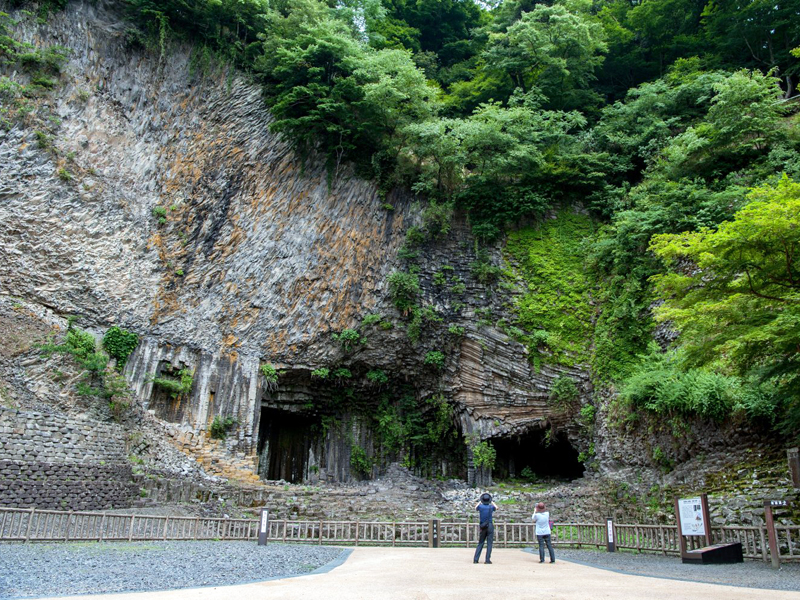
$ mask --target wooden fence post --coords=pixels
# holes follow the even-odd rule
[[[107,516],[105,512],[102,515],[101,522],[99,530],[98,541],[102,541],[104,537],[105,532],[106,520]]]
[[[69,537],[71,525],[72,511],[69,511],[68,515],[67,516],[67,522],[65,530],[65,541],[69,541]]]
[[[35,507],[31,507],[29,517],[28,524],[26,532],[25,540],[23,541],[28,542],[30,539],[30,535],[35,511]]]
[[[129,526],[129,530],[128,541],[132,541],[134,528],[135,515],[131,515],[131,518]]]
[[[780,568],[780,554],[777,537],[777,531],[776,531],[771,503],[766,500],[764,505],[765,511],[765,519],[767,530],[772,567],[777,569]]]

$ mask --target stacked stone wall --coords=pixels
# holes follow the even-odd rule
[[[111,424],[44,413],[19,411],[0,408],[0,506],[66,510],[98,510],[114,508],[127,508],[138,495],[138,487],[133,483],[131,467],[126,458],[124,433],[121,427]]]

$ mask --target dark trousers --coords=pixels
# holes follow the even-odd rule
[[[488,529],[481,529],[480,531],[479,542],[474,557],[474,562],[478,562],[486,540],[487,543],[486,561],[489,561],[491,556],[493,540],[493,525],[489,525]]]
[[[551,542],[551,535],[549,534],[547,535],[537,535],[539,552],[540,558],[540,562],[544,562],[545,559],[544,544],[545,542],[549,551],[550,562],[555,562],[555,557],[553,548]]]

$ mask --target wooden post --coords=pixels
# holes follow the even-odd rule
[[[774,522],[772,507],[771,503],[769,501],[765,501],[765,518],[769,543],[769,547],[772,567],[777,569],[780,568],[780,557],[777,537],[777,533]]]
[[[132,541],[134,528],[135,515],[131,515],[130,526],[129,524],[129,529],[128,542]]]
[[[30,535],[35,511],[35,507],[31,507],[30,511],[28,524],[27,527],[25,539],[24,541],[27,542],[30,540]]]
[[[788,464],[792,482],[794,488],[800,488],[800,448],[795,447],[787,450]]]
[[[107,516],[105,512],[103,512],[102,515],[101,522],[99,530],[98,541],[102,541],[104,537]]]
[[[712,545],[711,525],[710,514],[708,503],[708,497],[706,493],[700,494],[702,511],[705,529],[705,534],[706,546]]]
[[[164,525],[164,529],[163,540],[166,541],[167,539],[167,535],[169,523],[169,515],[165,517]]]
[[[72,511],[69,511],[67,517],[67,522],[65,530],[65,541],[69,541],[69,536],[70,532],[71,524]]]
[[[195,541],[198,539],[199,523],[200,518],[196,516],[194,523],[194,528],[193,537]]]
[[[360,529],[359,525],[359,521],[357,520],[355,524],[356,529],[355,534],[355,546],[358,546],[359,542],[359,529]]]
[[[679,499],[675,497],[674,505],[677,523],[677,532],[681,557],[685,556],[687,552],[687,546],[685,538],[682,531],[680,514]]]
[[[324,521],[320,520],[319,525],[319,545],[322,545],[323,535],[323,522]]]

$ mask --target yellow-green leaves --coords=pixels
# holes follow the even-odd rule
[[[800,185],[785,176],[776,186],[767,185],[753,189],[748,198],[752,201],[737,213],[732,221],[722,223],[716,231],[705,229],[697,232],[654,236],[650,249],[672,266],[671,272],[653,277],[657,292],[665,301],[655,312],[658,319],[671,322],[682,332],[681,343],[689,358],[696,364],[716,363],[741,374],[752,368],[788,359],[794,361],[800,351],[800,206]]]

